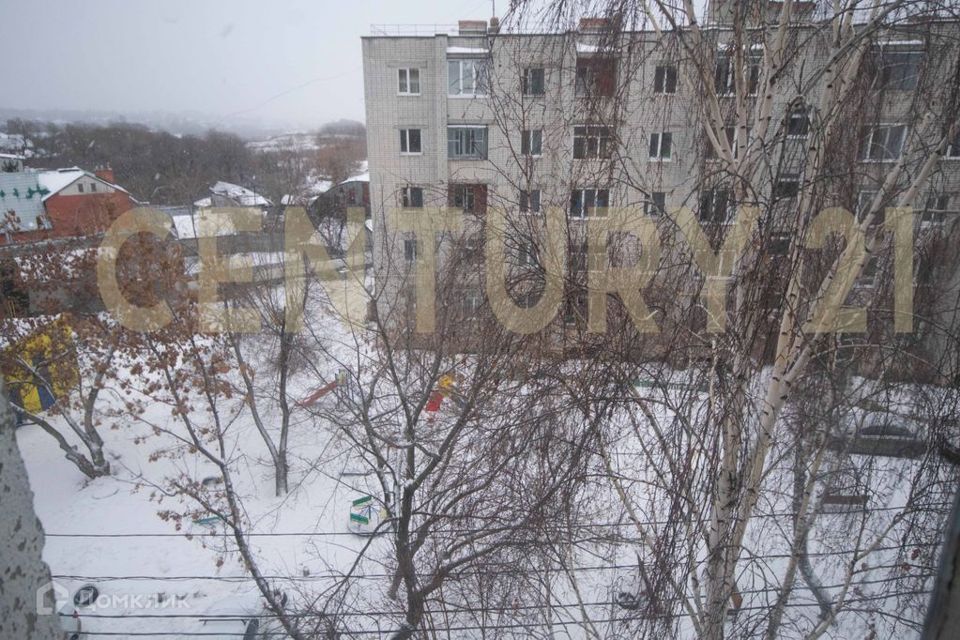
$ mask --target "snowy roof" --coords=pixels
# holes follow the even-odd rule
[[[345,184],[355,182],[370,182],[370,176],[369,172],[365,172],[348,178],[339,184]]]
[[[210,230],[203,227],[201,220],[201,214],[188,214],[186,215],[171,215],[171,219],[173,223],[175,232],[178,238],[182,240],[191,239],[196,239],[201,237],[227,236],[236,234],[235,228],[230,220],[219,218],[216,222],[217,226],[213,233],[209,233]]]
[[[50,192],[43,197],[44,202],[50,197],[58,193],[78,179],[84,177],[94,180],[125,193],[130,194],[125,189],[113,183],[106,181],[92,173],[76,167],[53,170],[36,172],[34,175],[38,176],[38,180],[43,187]]]
[[[0,153],[0,158],[7,159],[11,159],[24,160],[25,156],[17,154]]]
[[[463,47],[448,47],[446,51],[447,54],[474,55],[484,55],[489,53],[489,50],[485,48]]]
[[[272,206],[270,200],[251,190],[238,185],[222,181],[219,181],[210,188],[212,194],[231,199],[241,206]]]

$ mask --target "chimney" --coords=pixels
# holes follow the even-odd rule
[[[485,20],[460,20],[458,23],[458,33],[462,36],[468,36],[485,35],[487,32],[487,24]]]
[[[489,33],[494,34],[499,33],[500,25],[498,17],[494,16],[495,17],[491,17],[489,24]]]
[[[598,33],[608,31],[610,28],[610,22],[608,18],[600,17],[582,17],[579,21],[579,31],[585,33]]]
[[[102,180],[103,180],[112,184],[115,183],[115,179],[113,169],[108,165],[99,167],[94,171],[94,175]]]

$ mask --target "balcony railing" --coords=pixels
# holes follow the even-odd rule
[[[370,29],[371,35],[376,36],[401,37],[431,37],[435,35],[442,35],[455,36],[459,34],[458,26],[454,24],[371,24]]]

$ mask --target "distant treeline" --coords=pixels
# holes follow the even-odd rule
[[[325,126],[317,135],[320,151],[300,152],[253,153],[238,135],[212,130],[202,135],[175,135],[137,124],[117,123],[108,125],[72,124],[63,125],[14,119],[7,121],[3,129],[7,134],[20,134],[32,143],[35,156],[27,160],[27,166],[42,168],[78,166],[90,170],[109,165],[113,169],[116,182],[131,192],[137,199],[155,204],[186,205],[205,195],[209,186],[220,179],[255,189],[276,202],[285,193],[293,193],[310,171],[331,174],[338,179],[366,155],[363,124],[341,121]]]

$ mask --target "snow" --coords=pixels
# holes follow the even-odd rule
[[[266,198],[251,190],[238,185],[223,181],[219,181],[210,188],[211,193],[225,197],[235,201],[239,206],[271,206],[272,203]]]
[[[578,53],[598,53],[603,51],[603,47],[596,45],[579,42],[576,43],[576,49]]]
[[[459,47],[455,46],[446,48],[446,53],[449,55],[484,55],[489,53],[489,50],[485,48],[467,47]]]
[[[73,167],[54,170],[36,172],[40,185],[51,192],[43,197],[44,201],[55,195],[77,180],[85,177],[109,186],[122,192],[129,194],[129,192],[117,185],[102,179],[93,174],[78,167]]]

